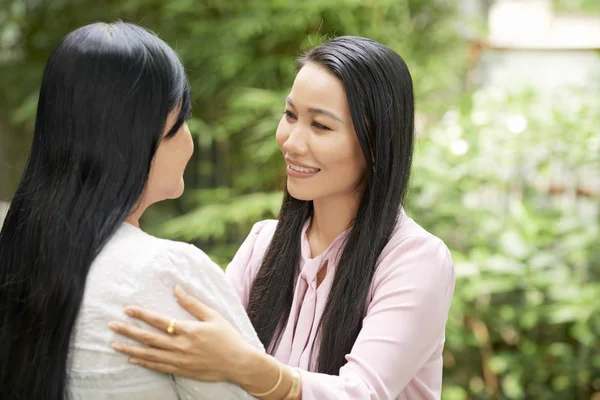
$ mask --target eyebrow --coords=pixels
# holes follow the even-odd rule
[[[326,115],[338,121],[343,123],[344,121],[336,115],[333,113],[329,111],[317,108],[307,108],[310,113]],[[295,107],[295,106],[290,97],[287,97],[286,100],[291,106]]]

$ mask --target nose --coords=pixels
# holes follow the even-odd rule
[[[290,131],[288,136],[284,142],[282,146],[283,149],[286,154],[293,154],[302,155],[307,153],[308,147],[305,135],[302,128],[296,124]]]

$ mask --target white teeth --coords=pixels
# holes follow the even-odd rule
[[[302,167],[291,164],[289,164],[289,167],[293,170],[299,172],[311,173],[315,173],[319,171],[319,169],[307,168]]]

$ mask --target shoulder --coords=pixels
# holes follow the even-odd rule
[[[442,240],[426,230],[417,223],[410,217],[403,212],[400,216],[399,219],[387,245],[381,253],[380,260],[387,259],[393,252],[397,257],[399,252],[407,254],[407,256],[417,253],[422,253],[428,258],[433,260],[437,259],[441,264],[450,261],[450,253],[446,245]]]
[[[255,223],[250,232],[239,248],[234,257],[226,269],[226,275],[228,280],[245,306],[248,304],[250,289],[270,244],[277,227],[278,220],[266,220]]]
[[[278,221],[276,220],[264,220],[254,224],[251,230],[246,238],[243,242],[231,263],[236,265],[240,264],[247,268],[250,265],[260,264],[266,253],[277,227]]]
[[[228,287],[222,270],[210,260],[206,254],[194,246],[185,243],[156,238],[129,224],[120,227],[94,260],[87,277],[84,295],[77,327],[79,343],[99,343],[108,340],[108,332],[98,327],[105,326],[107,320],[123,318],[122,308],[134,304],[151,308],[157,312],[175,312],[179,310],[173,292],[174,286],[180,284],[187,290],[202,298],[212,298],[224,304],[228,301],[235,302],[235,298]]]
[[[412,281],[417,280],[422,281],[423,287],[442,285],[449,288],[454,286],[454,268],[450,252],[448,248],[443,241],[423,228],[407,215],[403,211],[388,243],[379,257],[377,270],[374,279],[375,283],[391,278],[405,281],[409,276]]]
[[[111,270],[121,276],[136,276],[142,281],[153,280],[158,275],[168,274],[185,278],[190,278],[204,275],[223,274],[222,270],[201,250],[195,246],[190,244],[156,237],[128,224],[124,224],[117,231],[99,254],[94,262],[93,269],[101,269],[105,274]]]
[[[260,344],[238,297],[227,281],[224,272],[207,254],[197,247],[188,243],[158,238],[138,230],[132,230],[126,227],[127,231],[119,231],[110,246],[113,250],[118,249],[118,253],[112,252],[113,262],[115,254],[124,255],[127,249],[137,248],[130,255],[119,258],[120,271],[115,271],[114,267],[106,262],[98,270],[97,276],[110,276],[112,280],[121,282],[118,289],[112,284],[110,290],[106,291],[106,280],[99,288],[97,283],[92,290],[102,293],[106,298],[102,301],[110,303],[121,297],[125,305],[133,303],[142,305],[151,304],[155,306],[157,312],[170,313],[180,312],[173,294],[174,287],[178,285],[201,301],[217,311],[239,329],[245,339],[259,348]],[[191,317],[187,315],[175,316],[180,319]]]
[[[183,283],[184,288],[187,286],[196,286],[195,290],[202,287],[210,291],[214,290],[223,291],[226,282],[224,272],[204,251],[194,245],[183,242],[154,238],[155,249],[150,250],[153,254],[146,267],[147,272],[146,277],[154,282],[159,282],[171,288],[178,283]]]
[[[254,224],[248,236],[248,239],[252,239],[258,244],[262,244],[266,243],[266,245],[270,244],[272,238],[274,234],[277,227],[278,221],[273,219],[266,220],[260,221]]]
[[[254,240],[254,247],[258,250],[262,249],[265,251],[261,251],[264,253],[270,244],[275,233],[278,224],[278,220],[264,220],[256,223],[253,227],[248,236],[248,239]]]

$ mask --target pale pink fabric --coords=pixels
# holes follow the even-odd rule
[[[300,369],[303,381],[302,400],[396,400],[400,399],[417,400],[439,399],[441,395],[442,373],[442,351],[444,344],[444,332],[455,284],[455,274],[450,254],[443,242],[423,229],[403,212],[389,242],[380,256],[368,300],[368,306],[362,329],[350,354],[346,356],[347,362],[341,369],[338,376],[316,373],[314,364],[309,358],[312,346],[317,342],[316,332],[331,286],[340,253],[347,232],[340,235],[322,255],[312,258],[305,232],[308,221],[302,235],[301,273],[297,281],[291,315],[280,343],[274,354],[279,361]],[[269,219],[256,224],[227,269],[227,278],[246,308],[251,287],[278,222]],[[316,275],[326,260],[328,264],[326,276],[320,286],[316,288]]]

